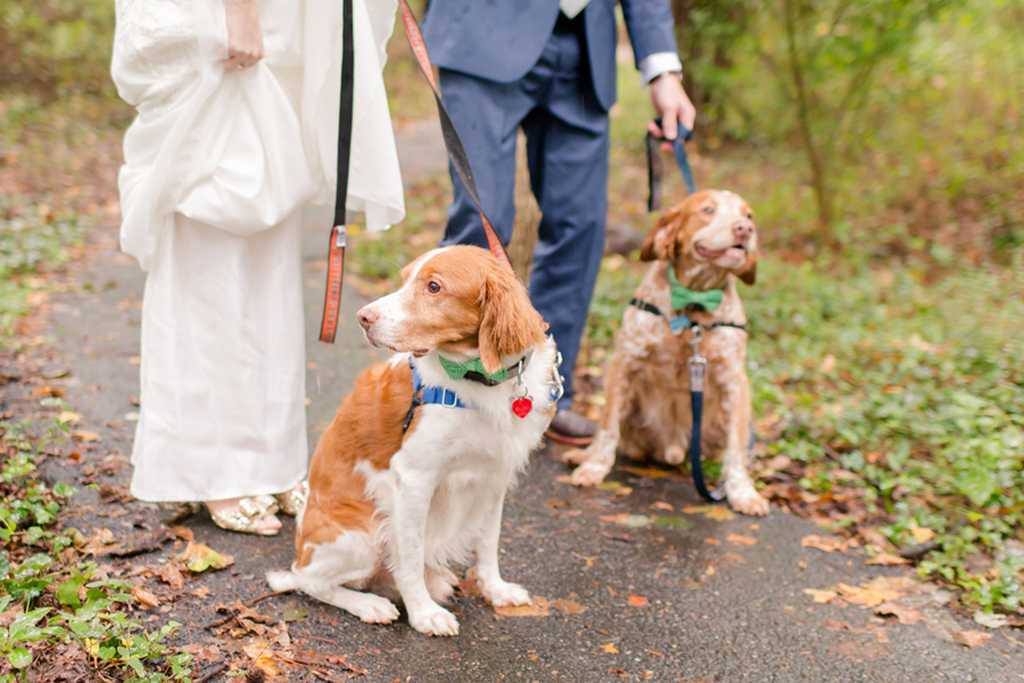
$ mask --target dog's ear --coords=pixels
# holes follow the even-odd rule
[[[674,258],[677,247],[677,237],[684,220],[684,211],[678,206],[663,213],[659,218],[655,226],[646,238],[641,248],[640,261],[670,260]]]
[[[749,254],[744,265],[740,270],[736,271],[736,274],[742,282],[748,285],[753,285],[756,281],[756,275],[758,256],[758,252],[754,252]]]
[[[478,346],[482,365],[489,374],[501,370],[503,356],[516,354],[544,341],[547,325],[531,303],[525,288],[510,270],[502,267],[488,275],[480,306],[481,311],[478,338]]]

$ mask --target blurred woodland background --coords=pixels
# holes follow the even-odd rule
[[[755,476],[776,505],[808,517],[958,590],[966,609],[1024,614],[1024,125],[1024,0],[673,0],[686,86],[700,113],[691,153],[698,186],[736,190],[754,207],[764,249],[757,285],[742,290],[751,323],[749,355],[759,438]],[[133,112],[118,100],[108,74],[114,12],[111,0],[1,0],[0,5],[0,342],[8,345],[46,276],[74,255],[90,225],[117,217],[116,175],[120,138]],[[626,47],[621,47],[619,102],[612,111],[613,141],[609,231],[616,248],[606,256],[579,368],[582,408],[596,413],[602,404],[601,379],[619,318],[644,268],[629,254],[630,240],[650,229],[643,131],[653,112]],[[392,288],[400,266],[440,239],[451,189],[445,173],[408,189],[408,219],[383,235],[356,235],[351,275],[366,293]],[[392,40],[386,73],[396,131],[436,118],[433,101],[399,33]],[[520,240],[529,240],[529,197],[523,192]],[[666,199],[685,193],[670,163]],[[528,248],[519,247],[517,259],[528,262]]]

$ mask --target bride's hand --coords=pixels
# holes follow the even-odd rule
[[[225,4],[228,39],[228,58],[221,61],[226,69],[242,69],[252,66],[264,57],[263,35],[261,29],[255,0],[224,0]]]

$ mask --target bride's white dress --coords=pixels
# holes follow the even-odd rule
[[[227,39],[223,0],[118,0],[112,74],[122,98],[137,108],[138,116],[124,137],[125,164],[120,175],[123,250],[137,257],[148,274],[143,306],[140,416],[134,444],[132,494],[143,500],[213,500],[289,490],[305,476],[308,456],[305,416],[305,371],[300,253],[300,210],[304,203],[334,204],[341,53],[342,2],[333,0],[257,0],[267,57],[252,68],[227,72],[221,65]],[[355,65],[354,128],[347,209],[365,212],[368,230],[382,229],[404,217],[402,188],[381,71],[395,16],[396,0],[354,0]]]

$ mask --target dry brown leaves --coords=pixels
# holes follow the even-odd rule
[[[859,543],[854,539],[849,539],[833,536],[808,535],[801,540],[801,547],[810,547],[815,548],[824,552],[846,552],[852,547],[859,547]]]

